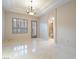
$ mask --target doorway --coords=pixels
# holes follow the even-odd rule
[[[48,20],[48,41],[50,44],[55,43],[56,37],[56,36],[55,32],[56,34],[55,29],[56,31],[55,27],[56,29],[55,25],[56,27],[55,23],[56,25],[55,20],[53,16],[52,18]]]
[[[31,38],[37,38],[37,21],[31,21]]]

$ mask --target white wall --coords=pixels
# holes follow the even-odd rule
[[[48,23],[46,19],[42,18],[41,17],[40,24],[40,38],[45,39],[47,40],[48,38]]]

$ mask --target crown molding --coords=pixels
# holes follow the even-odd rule
[[[41,13],[39,15],[40,17],[47,14],[47,13],[56,8],[72,0],[60,0],[56,1],[54,4],[48,5],[50,6],[44,9],[43,8],[43,12],[42,10]]]

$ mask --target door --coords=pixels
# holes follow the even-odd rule
[[[37,21],[31,21],[31,36],[32,38],[36,38],[37,36]]]

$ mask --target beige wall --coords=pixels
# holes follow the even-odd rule
[[[72,47],[77,47],[75,46],[76,44],[76,5],[75,7],[76,3],[75,5],[75,0],[71,1],[57,8],[57,43],[61,45]]]
[[[59,56],[58,53],[54,56],[58,56],[57,57],[56,59],[75,59],[76,57],[76,8],[75,4],[76,6],[75,0],[71,0],[71,1],[57,7],[55,8],[57,9],[53,9],[50,11],[45,15],[41,17],[40,22],[41,20],[40,25],[42,23],[43,25],[43,23],[47,24],[47,19],[48,21],[52,15],[53,16],[55,17],[55,37],[56,47],[58,50],[55,51],[58,52],[59,52]],[[41,25],[40,28],[40,35],[44,37],[41,38],[48,39],[48,35],[47,37],[48,33],[49,32],[43,32],[44,31],[42,30],[41,29]],[[46,31],[48,29],[47,27]],[[43,33],[45,34],[43,35],[42,33]],[[42,28],[43,29],[44,29],[44,27]],[[45,25],[47,26],[49,25]],[[60,49],[58,49],[59,47]]]
[[[55,38],[55,42],[59,45],[67,46],[71,47],[75,47],[76,41],[75,43],[76,39],[76,29],[75,31],[76,27],[75,24],[76,26],[76,16],[75,12],[76,14],[75,10],[76,12],[75,7],[76,9],[75,4],[75,0],[70,0],[72,1],[67,2],[64,4],[58,6],[54,9],[53,9],[46,14],[40,17],[40,24],[47,24],[46,26],[48,26],[48,19],[49,20],[53,17],[55,17],[55,21],[54,24],[55,22],[54,26],[55,24],[54,30]],[[44,32],[45,31],[41,30],[45,28],[41,26],[40,27],[40,36],[41,38],[48,39],[48,32]],[[47,30],[48,31],[48,28],[44,29]]]
[[[31,38],[31,20],[36,20],[38,22],[39,21],[39,17],[35,17],[35,16],[33,17],[33,16],[28,16],[26,14],[18,14],[18,13],[10,12],[10,11],[8,11],[6,12],[6,33],[5,34],[6,34],[6,39],[30,39]],[[14,34],[12,33],[12,18],[22,18],[28,20],[28,33],[25,33],[25,34]],[[37,33],[38,33],[38,32]],[[39,35],[39,34],[38,35]]]
[[[45,15],[40,17],[40,38],[47,39],[48,41],[49,37],[49,34],[48,36],[49,30],[48,23],[50,19],[51,21],[52,17],[55,17],[55,14],[56,12],[54,8],[52,11]],[[55,22],[54,20],[53,23],[54,27],[55,26]],[[54,35],[55,33],[55,27],[54,28]],[[55,39],[55,36],[54,37]]]

